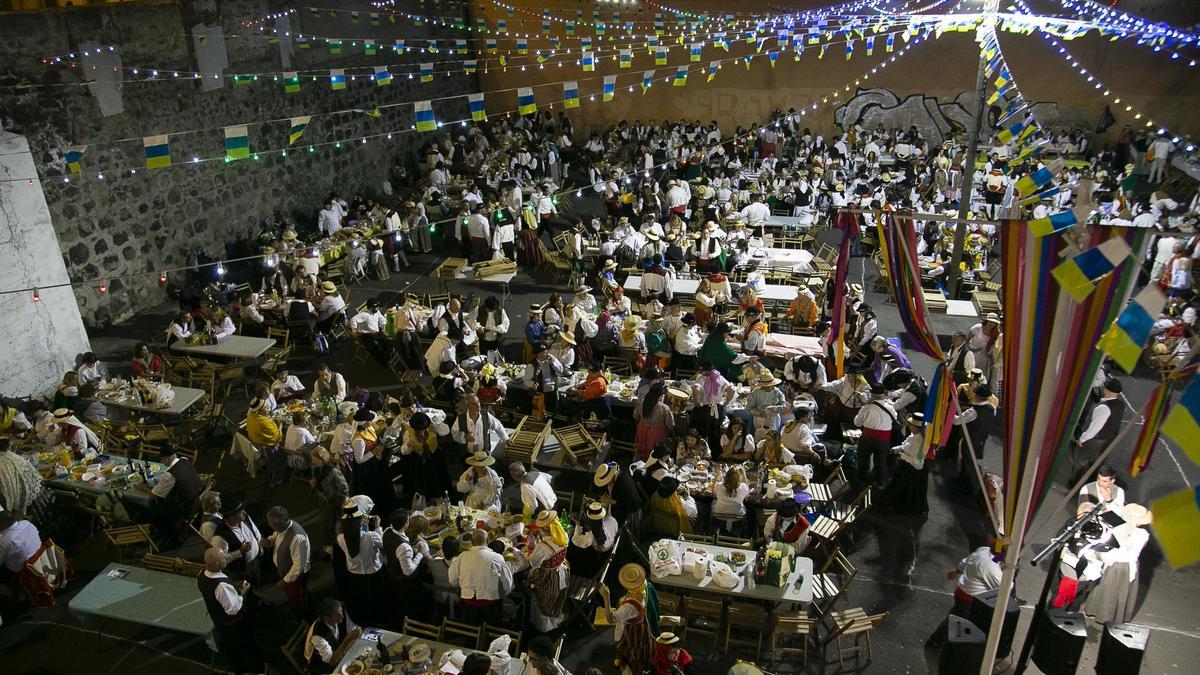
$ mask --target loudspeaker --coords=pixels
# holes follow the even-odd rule
[[[1148,640],[1150,632],[1149,628],[1130,624],[1106,624],[1101,641],[1095,671],[1099,675],[1106,675],[1138,673]]]
[[[991,590],[975,596],[969,610],[967,618],[985,633],[989,631],[998,596],[998,590]],[[1008,605],[1005,612],[997,657],[1002,658],[1009,653],[1019,617],[1019,607],[1016,599],[1010,594]]]
[[[1085,620],[1082,614],[1048,607],[1043,612],[1032,655],[1032,661],[1046,675],[1073,675],[1076,671],[1087,636]]]
[[[948,616],[946,641],[942,649],[938,672],[946,674],[961,673],[978,673],[983,658],[986,644],[986,632],[982,631],[973,623],[967,619],[952,614]]]

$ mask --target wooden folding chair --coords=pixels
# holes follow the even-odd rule
[[[502,636],[506,635],[512,638],[508,650],[511,656],[515,657],[519,656],[522,637],[522,631],[515,631],[491,625],[485,622],[481,628],[480,639],[476,648],[479,650],[484,650],[496,639]]]
[[[141,563],[144,568],[150,570],[174,573],[177,559],[172,557],[162,556],[151,553],[147,553],[142,558]]]
[[[729,536],[718,533],[715,536],[714,543],[719,546],[723,546],[744,549],[748,550],[753,548],[753,540],[739,537]]]
[[[304,644],[307,634],[308,624],[302,623],[299,627],[280,648],[286,660],[296,673],[305,673],[309,672],[303,654],[304,648]]]
[[[830,641],[835,642],[836,652],[839,666],[844,665],[844,660],[847,655],[853,655],[857,665],[860,655],[864,653],[869,664],[873,657],[870,637],[874,628],[887,618],[887,612],[868,616],[862,608],[855,608],[838,612],[832,612],[831,617],[836,629],[825,640],[826,645]],[[853,638],[853,645],[845,648],[842,643],[842,639]]]
[[[144,524],[109,528],[103,531],[108,542],[117,549],[118,560],[122,562],[126,560],[127,549],[137,547],[145,547],[149,553],[157,553],[157,548],[149,532],[149,526]]]
[[[690,596],[685,599],[681,613],[685,618],[688,633],[698,633],[710,637],[714,644],[718,641],[724,627],[724,605],[722,601],[703,597]]]
[[[441,641],[466,647],[472,649],[477,649],[481,638],[481,627],[444,618],[441,627]]]
[[[715,540],[713,535],[708,535],[689,533],[681,533],[680,538],[682,541],[694,543],[709,544],[714,544]]]
[[[206,569],[204,564],[185,560],[181,558],[176,558],[173,572],[180,575],[190,577],[196,577]]]
[[[844,595],[857,574],[857,570],[840,549],[835,549],[820,572],[813,577],[813,607],[818,613],[820,623],[829,615],[837,601]]]
[[[809,641],[815,636],[815,622],[804,613],[790,613],[786,614],[776,614],[773,618],[769,642],[769,650],[772,666],[777,666],[783,658],[793,654],[800,653],[803,665],[807,665]]]
[[[756,659],[761,651],[763,639],[767,632],[766,613],[761,605],[733,602],[727,609],[724,628],[724,650],[728,653],[730,645],[754,646],[754,655]]]
[[[442,626],[416,621],[409,617],[405,617],[402,633],[409,636],[414,636],[436,641],[441,641],[442,635]]]
[[[539,421],[523,415],[505,445],[505,455],[511,461],[531,462],[541,451],[552,430],[552,422],[547,420]]]

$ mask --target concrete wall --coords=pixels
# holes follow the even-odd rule
[[[88,338],[70,288],[48,288],[68,281],[67,271],[58,252],[59,246],[40,184],[19,179],[32,175],[35,168],[26,138],[0,130],[0,290],[39,288],[40,302],[34,302],[30,291],[0,295],[0,313],[4,318],[0,335],[0,370],[4,375],[3,395],[15,397],[40,396],[52,391],[60,381],[62,373],[75,367],[77,356],[88,350]]]
[[[445,55],[396,55],[385,46],[397,39],[459,38],[460,31],[401,21],[370,27],[367,2],[343,2],[337,18],[315,20],[305,11],[291,18],[293,31],[350,38],[375,38],[381,48],[370,58],[347,41],[340,56],[331,56],[322,41],[290,54],[291,68],[283,68],[281,49],[239,24],[283,8],[281,3],[258,0],[203,0],[2,15],[0,24],[0,53],[19,55],[0,59],[0,81],[10,78],[62,86],[32,88],[0,96],[0,117],[5,127],[28,136],[40,175],[63,173],[62,148],[77,144],[92,144],[82,159],[85,176],[43,182],[66,268],[74,280],[154,271],[186,265],[189,252],[199,249],[223,257],[226,243],[244,236],[276,211],[314,222],[319,203],[331,192],[378,194],[391,164],[415,151],[414,134],[289,154],[229,163],[218,161],[187,166],[191,156],[221,157],[224,145],[222,126],[338,111],[349,113],[313,118],[301,142],[318,142],[409,127],[412,106],[383,107],[377,120],[352,111],[477,90],[476,79],[459,73],[426,85],[397,74],[389,87],[379,87],[360,76],[341,92],[331,92],[327,79],[302,82],[301,94],[285,95],[282,82],[266,77],[246,87],[231,84],[206,92],[196,81],[168,78],[169,69],[196,71],[198,47],[189,35],[197,25],[219,26],[226,38],[230,74],[400,64],[461,58]],[[158,67],[165,82],[125,82],[119,92],[124,112],[105,117],[76,70],[42,65],[36,57],[77,52],[89,42],[119,45],[121,64],[128,68]],[[88,325],[105,325],[162,302],[165,297],[155,274],[141,279],[111,282],[108,294],[100,297],[91,286],[75,291],[82,314]],[[205,132],[171,137],[172,168],[145,171],[141,136],[205,128]],[[287,148],[288,122],[249,127],[251,149]],[[466,99],[433,104],[440,119],[465,116]],[[359,24],[351,24],[350,10],[360,10]],[[400,3],[400,9],[416,10],[416,1]]]
[[[579,79],[583,106],[570,114],[580,129],[605,127],[622,119],[716,119],[725,130],[765,119],[773,109],[807,106],[838,90],[840,102],[856,90],[852,82],[888,56],[879,37],[872,57],[867,57],[862,39],[857,40],[852,60],[846,61],[841,45],[831,47],[823,59],[817,59],[817,50],[809,45],[798,63],[789,52],[781,54],[774,70],[762,56],[747,70],[740,64],[725,64],[712,83],[705,84],[705,71],[710,61],[755,53],[742,39],[732,42],[729,54],[707,43],[684,88],[674,88],[662,82],[679,65],[689,64],[687,47],[672,43],[667,66],[657,66],[645,46],[635,50],[631,69],[620,69],[612,57],[617,52],[608,50],[594,73],[582,73],[573,60],[563,67],[491,68],[480,77],[483,91],[533,85],[538,101],[561,100],[561,79]],[[1111,42],[1093,35],[1070,42],[1070,51],[1126,102],[1178,133],[1200,134],[1200,119],[1191,113],[1200,105],[1200,92],[1195,85],[1200,69],[1186,67],[1187,58],[1172,61],[1168,50],[1157,53],[1129,41]],[[1041,37],[1000,33],[1000,42],[1022,93],[1040,105],[1049,123],[1094,129],[1105,103],[1089,83],[1068,67]],[[977,59],[973,33],[949,33],[920,46],[861,86],[888,90],[899,103],[916,94],[946,106],[974,87]],[[539,34],[528,41],[530,49],[549,49],[549,43],[540,37],[540,6],[546,4],[560,16],[573,17],[576,9],[584,10],[578,35],[591,35],[592,5],[558,0],[540,4],[520,27],[521,14],[507,18],[510,28]],[[646,5],[637,13],[624,6],[594,5],[606,20],[614,8],[640,25],[640,34],[651,26],[656,8]],[[1150,13],[1182,23],[1200,15],[1200,3],[1175,3],[1175,10]],[[827,132],[833,126],[835,106],[825,105],[810,115],[810,127]],[[614,101],[602,103],[598,94],[604,74],[618,74],[618,92]],[[729,11],[730,3],[688,2],[680,6],[688,11]],[[1124,123],[1135,123],[1122,105],[1112,107],[1118,123],[1100,142],[1113,138]],[[488,108],[513,105],[513,91],[488,96]],[[643,71],[654,68],[657,81],[649,92],[643,95],[639,85]],[[735,5],[740,11],[781,11],[767,3],[746,2]],[[1054,0],[1034,2],[1035,9],[1062,12]],[[490,7],[480,13],[493,25],[504,12]],[[596,47],[607,50],[618,43],[597,39]],[[776,40],[769,39],[762,53],[776,49]],[[826,3],[789,3],[789,9]],[[1155,3],[1142,2],[1143,9],[1156,9]],[[578,41],[564,40],[564,46],[578,47]],[[553,30],[562,33],[562,24],[554,24]],[[533,5],[516,0],[517,7]],[[673,24],[668,14],[668,33]]]

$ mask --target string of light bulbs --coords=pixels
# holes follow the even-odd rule
[[[164,269],[160,271],[96,277],[89,279],[0,291],[0,295],[31,294],[32,302],[41,302],[40,289],[94,287],[102,294],[107,292],[111,281],[158,276],[159,285],[166,285],[170,275],[199,269],[215,268],[219,275],[224,275],[225,264],[252,261],[265,261],[274,254],[259,254],[189,266]],[[833,89],[809,105],[800,105],[795,112],[773,122],[775,128],[780,128],[785,121],[789,122],[805,116],[831,101],[837,102],[843,92],[849,93],[852,86],[856,87],[893,64],[925,40],[925,36],[917,36],[913,40],[879,63],[844,85]],[[750,131],[719,141],[722,146],[753,138],[757,132],[755,124]],[[581,198],[585,188],[594,188],[594,185],[561,190],[552,195],[552,200],[572,193]],[[318,253],[337,246],[329,241],[313,246],[304,246]],[[439,225],[457,222],[459,215],[430,222],[431,231]],[[654,170],[666,169],[676,161],[672,158],[665,162],[654,166]],[[488,117],[511,116],[514,111],[509,110],[488,115]],[[537,103],[538,110],[545,108],[552,109],[556,103]],[[470,118],[448,123],[467,126]],[[632,179],[627,175],[626,181],[631,183]],[[670,82],[669,76],[662,81]],[[594,94],[588,98],[594,99]]]
[[[1113,105],[1122,105],[1122,98],[1116,95],[1092,72],[1082,65],[1059,39],[1043,30],[1040,30],[1041,37],[1049,43],[1066,63],[1091,85],[1094,90],[1100,91],[1102,96]],[[1186,151],[1190,152],[1195,149],[1195,144],[1191,137],[1185,134],[1176,134],[1163,125],[1156,125],[1154,121],[1126,101],[1124,105],[1124,111],[1133,114],[1133,119],[1139,124],[1135,125],[1144,129],[1156,129],[1156,133],[1171,135],[1173,143],[1187,142]],[[1028,12],[1030,8],[1021,0],[1014,1]]]
[[[260,127],[271,124],[290,123],[295,115],[264,120],[241,121],[207,127],[166,132],[160,134],[172,138],[188,135],[220,132],[232,126]],[[412,106],[416,103],[425,101],[434,102],[466,98],[472,93],[481,93],[485,96],[515,92],[522,87],[506,87],[482,92],[473,92],[379,104],[370,107],[378,111]],[[746,62],[761,57],[770,58],[771,53],[783,53],[779,51],[765,51],[728,57],[706,63],[668,64],[655,67],[669,69],[673,72],[686,64],[690,73],[694,69],[708,69],[715,61],[719,67],[729,63]],[[88,143],[89,151],[94,148],[112,147],[121,144],[143,144],[144,136],[138,136]],[[324,117],[353,115],[363,115],[364,107],[354,107],[319,113],[306,113],[310,120]],[[592,76],[533,84],[531,88],[546,87],[561,87],[563,83],[573,81],[579,83],[602,80],[605,76],[601,74]],[[823,47],[843,45],[854,39],[847,38],[823,43]],[[880,33],[879,38],[909,33],[907,29]],[[70,174],[60,174],[41,178],[66,178],[69,183]],[[641,77],[642,73],[632,71],[618,74]],[[8,178],[0,182],[10,182],[33,179]],[[134,173],[142,167],[119,170]],[[205,161],[194,156],[192,163]],[[103,176],[104,171],[97,171],[97,176]],[[800,55],[795,51],[794,61]]]

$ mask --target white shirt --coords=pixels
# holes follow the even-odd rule
[[[273,395],[277,398],[304,391],[304,387],[296,376],[289,374],[285,379],[281,381],[277,379],[272,382],[271,389]]]
[[[282,576],[283,581],[290,583],[297,581],[301,574],[308,572],[311,566],[310,543],[307,535],[296,532],[291,539],[289,550],[291,565],[287,570],[277,570]],[[285,533],[273,532],[267,541],[270,547],[274,547],[279,545]]]
[[[740,216],[751,226],[762,223],[769,219],[771,214],[768,206],[761,202],[754,202],[741,209]]]
[[[292,452],[298,451],[307,445],[316,443],[316,438],[309,430],[300,425],[292,424],[288,428],[284,438],[283,449]]]
[[[348,571],[353,574],[369,575],[379,571],[383,567],[384,561],[382,553],[382,531],[379,527],[373,530],[361,531],[360,536],[360,545],[358,555],[350,557],[345,538],[345,533],[338,534],[337,542],[346,556],[346,566]]]
[[[324,663],[332,663],[332,657],[335,650],[335,646],[330,644],[327,640],[319,635],[313,634],[310,642],[314,650]],[[332,624],[333,639],[340,644],[340,641],[346,636],[340,635],[338,627]],[[345,618],[346,630],[351,631],[357,627],[347,615]]]
[[[421,562],[431,556],[428,545],[423,539],[419,539],[415,547],[404,532],[398,532],[401,538],[401,542],[397,547],[395,554],[404,576],[411,576],[415,574]]]
[[[714,489],[714,503],[712,509],[713,515],[745,515],[745,508],[744,501],[750,491],[749,485],[742,481],[733,493],[729,493],[723,483],[716,485]]]
[[[520,483],[521,498],[524,508],[535,513],[539,507],[543,509],[552,509],[557,501],[557,496],[553,489],[550,475],[546,473],[541,473],[531,482],[524,480]]]
[[[1110,416],[1111,412],[1109,406],[1097,404],[1092,409],[1090,420],[1087,428],[1081,434],[1079,440],[1081,444],[1090,440],[1096,436],[1103,428]],[[1102,399],[1102,401],[1107,400],[1111,399]]]
[[[601,526],[605,536],[604,546],[598,546],[594,535],[586,529],[577,525],[573,528],[571,536],[571,544],[580,548],[593,548],[598,551],[602,552],[610,550],[615,543],[619,527],[617,522],[611,515],[606,515],[602,522]]]
[[[212,334],[215,339],[219,340],[234,334],[236,333],[236,327],[230,316],[225,316],[220,324],[212,328]]]
[[[325,320],[342,310],[346,307],[345,300],[338,294],[327,294],[320,302],[317,308],[318,316],[318,320]]]
[[[968,595],[974,596],[998,588],[1002,575],[1002,570],[999,564],[993,561],[991,548],[983,546],[976,549],[968,556],[961,561],[958,567],[960,575],[957,582],[958,588]]]
[[[1112,487],[1112,500],[1105,503],[1102,497],[1097,481],[1093,481],[1084,485],[1081,489],[1079,495],[1081,499],[1087,497],[1097,504],[1103,502],[1105,505],[1103,511],[1116,511],[1118,514],[1125,504],[1125,494],[1122,488],[1114,484]]]
[[[155,496],[160,498],[164,498],[168,495],[175,484],[175,476],[168,471],[180,461],[179,457],[175,457],[166,467],[167,471],[160,476],[155,484],[151,489],[151,493]]]
[[[18,520],[0,534],[0,561],[9,572],[18,572],[24,569],[25,562],[37,552],[42,544],[39,532],[34,524],[26,520]]]
[[[456,351],[454,343],[444,334],[439,334],[430,345],[425,354],[426,366],[431,374],[439,374],[440,364],[444,361],[457,362]]]
[[[890,431],[893,426],[893,421],[896,417],[892,402],[887,400],[873,400],[860,408],[854,419],[854,424],[864,429],[870,429],[876,431]]]
[[[675,345],[676,351],[683,355],[695,355],[701,347],[702,343],[699,334],[699,329],[693,325],[686,327],[682,327],[677,333],[675,339]]]
[[[451,562],[448,573],[449,583],[460,588],[460,596],[465,599],[498,600],[505,598],[511,591],[513,586],[512,570],[501,555],[484,546],[473,548],[459,555]]]
[[[330,209],[322,209],[319,214],[318,223],[318,229],[328,235],[332,235],[341,229],[340,215],[334,207]]]
[[[243,603],[243,599],[234,586],[226,581],[218,584],[215,593],[215,597],[228,616],[235,616],[240,612]],[[219,572],[215,573],[205,570],[204,575],[211,579],[220,579],[224,580],[229,578],[224,574]]]
[[[386,322],[384,315],[377,310],[373,312],[367,310],[358,313],[351,319],[350,324],[351,332],[361,334],[378,334],[382,332]]]
[[[104,369],[102,363],[98,361],[91,366],[85,365],[81,365],[77,372],[80,386],[91,382],[97,382],[104,379]]]
[[[689,201],[689,195],[686,189],[677,185],[670,188],[667,192],[667,199],[669,207],[673,209],[682,206],[686,206]]]
[[[345,400],[347,393],[347,387],[344,377],[339,373],[331,373],[331,383],[334,393],[333,399],[335,403],[340,403]],[[314,382],[312,390],[315,396],[317,388],[321,383],[319,374]]]
[[[456,417],[451,427],[451,436],[455,442],[466,444],[468,453],[472,453],[484,449],[482,444],[486,433],[490,436],[491,444],[491,450],[495,450],[500,444],[508,440],[508,434],[503,425],[495,415],[489,414],[485,415],[481,413],[478,417],[473,420],[468,419],[469,431],[473,439],[468,443],[466,430],[460,428],[461,417]],[[485,417],[487,421],[485,429]]]
[[[243,558],[248,562],[255,560],[260,554],[260,545],[261,535],[257,527],[250,518],[245,517],[238,526],[230,528],[235,534],[241,543],[250,543],[250,549],[244,553],[239,549],[240,544],[233,545],[237,542],[227,542],[219,535],[214,535],[212,542],[213,547],[221,546],[229,555],[231,559]]]

